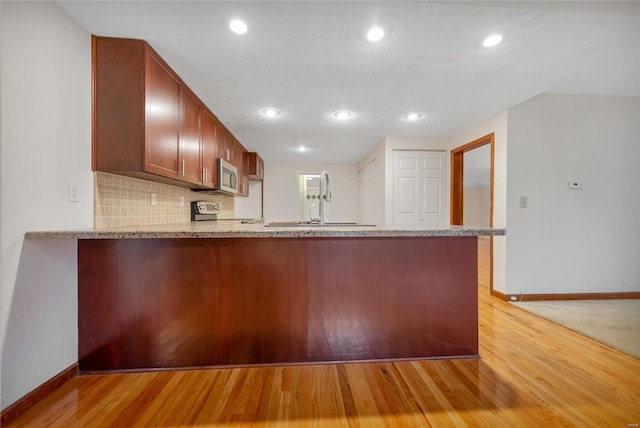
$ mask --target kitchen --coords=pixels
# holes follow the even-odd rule
[[[26,231],[92,228],[94,219],[93,192],[94,178],[90,169],[91,149],[88,143],[91,138],[90,46],[89,33],[81,28],[54,4],[24,4],[19,16],[3,25],[7,7],[3,2],[0,11],[3,20],[2,197],[3,286],[2,290],[3,344],[2,397],[3,407],[39,385],[77,359],[75,326],[77,309],[75,296],[76,274],[73,268],[76,255],[75,243],[67,241],[36,242],[22,240]],[[444,147],[432,139],[405,139],[389,136],[377,150],[385,153],[400,145],[451,149],[492,131],[496,133],[496,155],[503,163],[498,163],[495,213],[498,227],[506,226],[507,201],[516,200],[523,188],[521,170],[527,169],[525,160],[530,154],[524,146],[517,152],[509,152],[509,172],[513,168],[513,175],[507,175],[506,117],[499,115],[457,135]],[[608,273],[610,291],[637,291],[627,278],[637,278],[637,269],[630,271],[628,259],[638,254],[637,246],[621,235],[638,236],[638,226],[631,221],[638,210],[637,202],[616,194],[628,210],[612,217],[625,224],[624,233],[616,224],[606,225],[613,214],[607,211],[596,212],[599,239],[606,244],[607,251],[614,251],[608,240],[616,238],[620,243],[615,252],[625,254],[619,266],[625,271],[616,276]],[[282,162],[265,161],[265,196],[265,217],[270,211],[276,214],[270,220],[286,220],[298,215],[296,207],[286,213],[274,211],[275,206],[285,206],[276,199],[283,189],[295,189],[296,183],[290,184],[279,174],[286,169],[297,171],[291,158]],[[347,165],[331,163],[329,154],[306,172],[332,171],[334,199],[338,188],[351,189],[350,200],[357,200],[357,158]],[[625,166],[606,183],[625,183],[637,192],[637,172],[629,167],[625,150],[614,149],[616,160]],[[520,292],[523,285],[517,275],[509,282],[505,277],[514,275],[510,266],[496,268],[496,283],[510,284],[499,289],[508,294]],[[524,241],[512,240],[514,267],[530,270],[518,253]],[[624,125],[611,141],[628,142],[634,128]],[[515,208],[509,217],[510,234],[525,220]],[[78,184],[80,202],[68,203],[68,183]],[[353,177],[342,184],[333,169],[345,170],[344,177]],[[357,212],[352,212],[336,221],[357,221]],[[382,173],[374,176],[384,184],[386,172],[378,161]],[[599,283],[584,291],[608,291]],[[616,256],[605,256],[607,272]],[[603,107],[617,108],[613,101],[606,99]],[[14,69],[5,58],[19,58]],[[588,226],[592,220],[580,216],[581,225]],[[19,84],[6,85],[4,79],[10,78]],[[526,113],[524,105],[512,115]],[[36,55],[25,57],[21,53],[33,51]],[[563,275],[581,274],[573,269]],[[593,164],[586,172],[596,174]],[[557,176],[565,176],[564,170],[559,169]],[[510,144],[512,127],[509,122]],[[54,67],[55,73],[45,73]]]

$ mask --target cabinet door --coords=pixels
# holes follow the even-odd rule
[[[232,157],[235,163],[234,164],[238,169],[242,168],[243,164],[243,152],[246,151],[240,142],[234,137],[233,138],[233,150]]]
[[[233,137],[226,127],[222,126],[223,133],[222,144],[222,149],[219,157],[235,165],[233,161]]]
[[[242,196],[248,196],[249,184],[249,154],[247,150],[238,142],[237,143],[238,148],[237,151],[238,156],[241,160],[240,164],[238,168],[239,182],[239,194]]]
[[[180,164],[181,180],[198,185],[202,183],[203,173],[201,155],[201,128],[200,124],[201,110],[201,105],[196,96],[183,85],[181,88],[181,116],[180,139]]]
[[[264,164],[262,158],[255,152],[249,152],[248,157],[249,179],[252,180],[256,180],[260,181],[263,180],[264,174]]]
[[[264,162],[262,158],[258,156],[257,157],[257,162],[256,175],[260,180],[264,179]]]
[[[215,117],[205,108],[203,108],[201,117],[202,123],[202,155],[204,179],[203,185],[212,188],[217,188],[217,161],[220,144],[219,140],[221,128]]]
[[[177,178],[179,173],[179,159],[180,93],[180,84],[178,80],[164,65],[163,61],[150,53],[146,59],[146,83],[145,92],[146,96],[145,103],[146,116],[145,131],[145,146],[144,171],[172,178]]]

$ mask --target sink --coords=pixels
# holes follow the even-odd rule
[[[265,227],[376,227],[372,224],[362,224],[353,222],[339,223],[325,223],[323,226],[317,223],[303,222],[276,222],[270,223],[265,225]]]

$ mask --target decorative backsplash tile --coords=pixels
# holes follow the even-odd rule
[[[220,202],[221,208],[218,218],[234,218],[234,198],[223,195],[207,195],[177,186],[153,182],[135,178],[100,172],[94,172],[94,228],[119,226],[159,224],[185,222],[190,222],[190,201],[203,200],[214,202]],[[151,193],[156,194],[156,206],[151,205]],[[184,206],[180,205],[181,197],[184,197]]]

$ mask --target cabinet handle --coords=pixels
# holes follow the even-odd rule
[[[205,168],[207,167],[203,168],[203,183],[206,183],[207,181],[207,168]]]
[[[185,158],[183,158],[182,161],[182,175],[184,178],[185,174]]]

